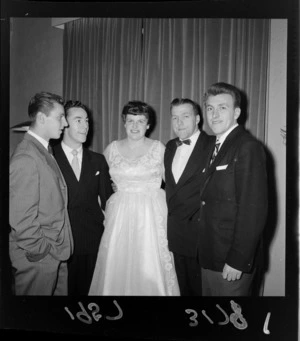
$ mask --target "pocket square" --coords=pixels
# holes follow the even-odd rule
[[[217,165],[216,170],[224,170],[228,167],[228,163],[227,165],[218,166]]]
[[[100,171],[97,171],[95,175],[96,176],[100,174]]]

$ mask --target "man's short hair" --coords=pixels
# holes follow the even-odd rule
[[[66,118],[67,118],[68,115],[68,111],[72,108],[82,108],[87,114],[88,118],[90,118],[90,111],[87,106],[82,103],[79,101],[68,100],[65,104],[64,106]]]
[[[198,107],[197,103],[190,99],[186,98],[176,98],[174,99],[173,99],[170,105],[170,111],[171,111],[173,107],[178,106],[184,104],[190,104],[193,108],[193,109],[195,116],[199,115],[200,117],[199,106]]]
[[[214,84],[210,86],[204,95],[204,106],[206,106],[206,104],[208,97],[223,94],[228,94],[232,96],[233,98],[234,104],[234,108],[240,108],[241,104],[241,97],[240,90],[236,87],[230,84],[224,82],[220,82]]]
[[[53,109],[55,103],[61,104],[63,107],[64,103],[64,102],[61,96],[47,92],[42,92],[35,94],[31,99],[28,106],[28,115],[32,123],[35,122],[36,118],[38,112],[41,112],[48,116],[50,111]]]

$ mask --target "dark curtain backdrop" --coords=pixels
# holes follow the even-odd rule
[[[169,106],[174,97],[187,97],[193,99],[202,107],[202,98],[205,91],[211,84],[220,81],[232,83],[244,92],[244,117],[245,125],[257,138],[264,141],[268,63],[269,31],[270,19],[215,19],[105,18],[81,18],[66,24],[64,32],[64,78],[63,91],[65,99],[80,100],[90,108],[93,114],[93,137],[91,147],[94,151],[101,152],[113,140],[123,138],[125,135],[121,114],[124,104],[133,99],[143,100],[154,107],[157,117],[157,123],[151,137],[165,143],[174,136],[171,128]],[[204,117],[203,129],[211,134]]]

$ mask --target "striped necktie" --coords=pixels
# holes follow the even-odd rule
[[[220,142],[217,140],[215,144],[214,152],[213,152],[210,162],[210,164],[212,164],[216,157],[219,151],[220,146]]]

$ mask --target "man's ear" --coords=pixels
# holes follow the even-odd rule
[[[44,113],[40,112],[38,112],[36,116],[36,121],[40,124],[44,124],[46,115]]]
[[[238,107],[234,109],[234,117],[236,121],[239,117],[241,113],[241,109]]]

